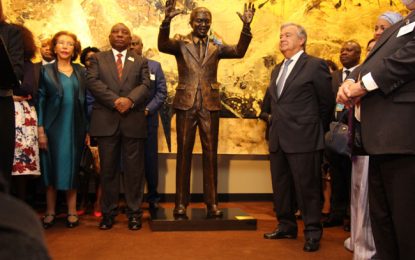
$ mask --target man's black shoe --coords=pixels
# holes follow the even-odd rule
[[[128,221],[128,228],[131,230],[135,231],[141,229],[142,225],[141,220],[141,218],[134,216],[132,217],[130,217]]]
[[[265,233],[264,236],[265,239],[296,239],[297,237],[297,232],[290,232],[282,231],[278,229],[277,229],[273,232],[269,233]]]
[[[307,239],[304,245],[304,246],[303,250],[307,252],[314,252],[318,250],[320,245],[319,242],[319,240],[311,238]]]
[[[99,228],[102,230],[106,230],[111,229],[114,223],[114,218],[111,216],[106,216],[104,215],[99,225]]]

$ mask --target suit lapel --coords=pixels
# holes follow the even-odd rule
[[[47,72],[52,80],[56,83],[54,84],[57,90],[59,96],[63,97],[63,88],[59,79],[58,72],[57,62],[54,62],[49,68],[48,66]]]
[[[125,59],[124,64],[121,81],[121,84],[123,84],[126,79],[127,79],[128,75],[133,63],[134,63],[135,59],[135,58],[130,51],[127,51],[127,53]]]
[[[85,88],[84,76],[80,74],[82,73],[82,72],[77,65],[73,64],[73,67],[75,75],[79,83],[78,92],[77,98],[80,99],[82,93],[84,92]]]
[[[205,65],[205,64],[213,54],[216,48],[215,49],[215,45],[208,40],[209,43],[208,46],[207,52],[202,63],[202,66]]]
[[[271,77],[270,85],[269,87],[270,91],[269,91],[271,96],[275,103],[276,102],[278,101],[277,92],[277,90],[276,81],[279,74],[279,72],[283,63],[282,61],[280,64],[276,65],[275,69],[274,69],[272,74]]]
[[[190,33],[184,40],[184,45],[185,47],[189,52],[193,58],[197,61],[199,61],[199,58],[198,53],[195,47],[195,45],[192,40],[191,35]]]
[[[299,73],[306,62],[307,58],[308,57],[306,53],[303,53],[299,58],[297,62],[295,63],[294,67],[291,72],[288,76],[285,82],[284,87],[281,93],[280,98],[281,98],[290,86],[290,83],[294,80],[298,73]]]
[[[114,79],[114,81],[119,82],[118,74],[116,64],[115,58],[112,50],[111,50],[107,52],[105,56],[106,63],[109,67],[109,71],[111,71],[111,73]]]

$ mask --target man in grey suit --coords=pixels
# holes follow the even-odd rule
[[[97,138],[100,157],[102,188],[102,208],[103,218],[100,224],[100,229],[106,230],[112,228],[117,211],[117,207],[119,192],[119,177],[117,169],[121,158],[124,175],[124,188],[127,206],[128,226],[130,230],[137,230],[141,228],[141,221],[142,211],[140,207],[143,199],[144,185],[144,143],[146,136],[145,102],[148,97],[150,82],[147,61],[128,49],[131,41],[131,34],[129,28],[122,23],[118,23],[112,27],[109,40],[113,50],[97,53],[91,58],[87,74],[88,88],[95,99],[92,110],[90,129],[90,135]]]
[[[264,234],[265,239],[296,239],[298,231],[295,214],[297,202],[303,218],[305,227],[304,234],[306,240],[303,250],[309,252],[318,250],[323,228],[320,223],[321,211],[321,159],[324,146],[324,132],[328,128],[334,106],[334,98],[331,88],[331,77],[328,66],[324,60],[308,55],[304,52],[307,39],[306,31],[302,26],[291,23],[281,25],[279,48],[286,60],[278,64],[272,72],[270,85],[267,90],[270,97],[270,108],[268,120],[270,125],[269,136],[269,146],[272,181],[274,196],[274,204],[279,224],[273,232]]]
[[[413,259],[415,255],[415,241],[413,237],[415,233],[415,188],[415,137],[413,133],[415,112],[415,0],[401,0],[411,12],[403,21],[397,23],[385,30],[361,66],[357,82],[346,80],[339,89],[337,100],[349,107],[360,100],[361,104],[361,131],[363,147],[370,156],[369,163],[369,209],[372,227],[377,253],[379,259]]]

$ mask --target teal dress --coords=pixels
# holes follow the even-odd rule
[[[85,99],[81,98],[81,102],[79,97],[84,95],[80,95],[80,92],[85,91],[84,88],[80,88],[80,81],[74,71],[70,77],[62,73],[51,70],[52,74],[45,71],[42,74],[40,90],[40,103],[42,107],[39,112],[39,117],[43,117],[39,120],[39,125],[44,125],[48,141],[48,151],[41,151],[41,162],[43,179],[46,186],[52,186],[58,190],[63,190],[76,189],[78,180],[79,166],[81,155],[83,149],[86,125],[84,120],[85,110],[85,104],[80,103]],[[58,84],[54,85],[56,80],[58,80]]]

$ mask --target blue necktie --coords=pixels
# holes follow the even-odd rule
[[[277,97],[280,97],[281,94],[286,80],[287,73],[288,67],[293,60],[289,59],[285,61],[284,65],[283,70],[279,79],[277,83],[276,82],[277,88]]]

